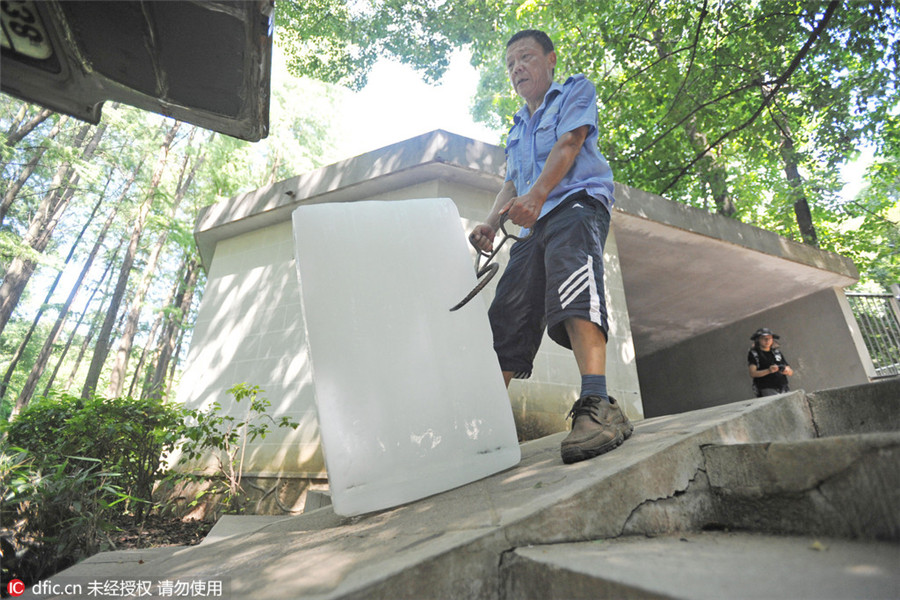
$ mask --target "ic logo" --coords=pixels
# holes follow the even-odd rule
[[[25,590],[25,586],[24,582],[18,579],[14,579],[8,582],[7,590],[10,596],[17,597],[22,595]]]

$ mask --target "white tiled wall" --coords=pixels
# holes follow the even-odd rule
[[[178,399],[190,407],[205,408],[215,401],[220,403],[230,415],[243,419],[247,402],[235,403],[227,392],[234,384],[242,382],[261,387],[271,404],[269,414],[276,419],[286,415],[302,425],[296,430],[274,430],[265,438],[254,441],[244,467],[247,473],[321,476],[324,469],[320,448],[305,333],[300,312],[300,296],[294,264],[291,225],[289,221],[220,242],[216,247],[193,335],[192,345],[178,392]]]

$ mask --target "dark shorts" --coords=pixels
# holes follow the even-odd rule
[[[545,327],[551,339],[567,348],[572,348],[564,323],[568,318],[577,317],[596,323],[607,336],[608,326],[603,279],[603,249],[609,229],[610,213],[602,203],[583,193],[573,195],[537,222],[530,237],[514,244],[510,251],[510,259],[499,282],[489,312],[495,348],[502,370],[512,372],[517,379],[530,377]]]

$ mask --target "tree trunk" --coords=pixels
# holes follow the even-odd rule
[[[89,398],[96,388],[104,364],[109,352],[110,338],[122,300],[125,294],[130,273],[154,198],[162,177],[168,158],[168,154],[180,124],[175,122],[161,145],[158,160],[145,199],[138,212],[128,248],[122,263],[113,297],[100,330],[90,366],[81,394],[83,398]]]
[[[2,398],[5,394],[13,374],[43,315],[45,307],[49,304],[56,289],[65,271],[65,266],[58,274],[51,285],[29,329],[12,358],[3,379],[0,383],[0,398]],[[83,236],[100,207],[102,203],[102,197],[95,205],[90,217],[86,221],[71,247],[65,261],[66,266],[70,263],[79,244]]]
[[[47,246],[62,214],[73,196],[79,176],[75,173],[73,165],[66,163],[58,169],[50,190],[45,196],[23,239],[35,252],[42,253]],[[12,315],[36,266],[35,261],[19,255],[13,258],[6,272],[3,282],[0,286],[0,334],[2,332]],[[83,159],[87,160],[91,158],[103,134],[105,127],[100,126],[82,154]],[[81,145],[91,126],[86,124],[80,131],[77,138],[76,147]],[[68,185],[63,193],[59,193],[67,181]]]
[[[727,217],[734,215],[737,211],[728,188],[727,177],[727,169],[720,163],[712,152],[707,151],[698,163],[698,173],[709,189],[717,208],[718,213]],[[693,146],[698,149],[706,148],[708,144],[707,136],[697,131],[694,121],[692,120],[683,126],[691,141]]]
[[[134,397],[139,382],[142,378],[142,373],[145,369],[149,355],[156,351],[151,349],[152,342],[156,337],[158,332],[165,318],[165,310],[160,310],[154,319],[147,336],[148,341],[141,350],[140,357],[133,373],[127,394],[130,397]],[[174,300],[176,290],[172,289],[163,306],[167,307],[171,305]],[[149,373],[145,373],[144,379],[149,378]],[[175,285],[177,286],[177,280]]]
[[[62,116],[48,134],[43,143],[35,152],[29,161],[20,172],[16,180],[6,189],[0,208],[0,225],[2,225],[9,210],[9,209],[22,188],[34,171],[39,163],[41,158],[48,148],[46,141],[52,140],[58,135],[68,118],[67,116]]]
[[[24,116],[13,123],[7,133],[7,138],[5,144],[10,147],[14,146],[44,121],[52,115],[53,111],[49,109],[43,109],[34,117],[23,124]]]
[[[103,319],[101,318],[105,313],[103,303],[105,302],[101,300],[101,305],[98,309],[93,317],[87,334],[84,338],[64,389],[67,391],[71,389],[73,385],[82,361],[87,351],[97,334]],[[116,262],[118,255],[121,250],[123,243],[120,243],[111,259],[107,261],[107,269],[104,273],[102,280],[98,284],[98,288],[106,278],[111,268]],[[111,277],[106,285],[102,298],[111,297],[110,290],[113,282]],[[86,305],[84,313],[88,313],[90,307]]]
[[[142,351],[141,358],[136,369],[129,392],[132,397],[135,392],[142,370],[144,371],[140,394],[141,398],[147,398],[147,391],[164,345],[163,339],[167,332],[167,324],[172,317],[170,311],[162,310],[154,321],[148,340],[156,339],[156,333],[162,325],[163,328],[155,348],[151,351],[149,342]],[[164,306],[173,307],[181,303],[181,290],[188,267],[187,260],[187,253],[182,258],[171,290]],[[146,368],[148,354],[155,357]]]
[[[108,393],[108,397],[117,397],[122,394],[129,360],[141,313],[146,295],[149,289],[160,257],[167,241],[169,230],[164,230],[158,237],[145,267],[144,272],[135,294],[119,343],[111,373]],[[174,217],[176,211],[203,160],[202,156],[195,162],[191,171],[185,178],[190,157],[186,156],[182,166],[181,181],[172,203],[170,217]]]
[[[64,362],[65,357],[68,353],[80,327],[88,313],[97,293],[110,272],[113,261],[109,261],[103,273],[97,283],[93,288],[84,308],[81,312],[68,337],[66,343],[46,384],[43,392],[43,396],[48,396],[58,373]],[[80,354],[78,363],[80,362]],[[71,377],[69,384],[71,384]]]
[[[737,212],[734,203],[728,188],[727,177],[727,170],[724,165],[720,164],[715,155],[709,151],[704,151],[703,156],[698,163],[698,174],[708,188],[717,207],[717,212],[727,217],[733,216]],[[692,118],[685,123],[683,128],[691,141],[692,146],[702,151],[708,147],[708,141],[705,133],[699,132],[696,127],[696,120]],[[660,58],[665,59],[671,55],[663,41],[662,31],[655,31],[653,39],[653,44]],[[682,93],[689,95],[688,87],[685,82],[672,102],[676,102]],[[697,27],[697,38],[701,33],[703,19],[706,14],[705,5]],[[690,67],[684,75],[684,79],[686,83],[690,75]]]
[[[19,109],[16,115],[10,119],[10,126],[6,133],[7,139],[11,137],[15,132],[26,116],[29,105],[24,103],[19,106]]]
[[[789,131],[776,121],[782,141],[780,149],[780,154],[784,164],[784,171],[791,188],[791,195],[795,216],[800,232],[802,240],[805,244],[818,247],[817,237],[807,197],[806,198],[804,181],[799,171],[794,143]]]
[[[70,309],[96,257],[115,218],[118,202],[116,202],[101,230],[88,257],[85,262],[79,275],[72,287],[68,296],[46,340],[16,401],[11,418],[18,414],[28,404],[49,360],[58,337],[68,315]],[[128,181],[122,194],[124,196],[134,179],[133,177]],[[102,197],[95,207],[95,214],[102,201]],[[74,245],[72,250],[74,254]]]
[[[169,371],[166,380],[166,388],[159,393],[164,397],[170,394],[173,386],[176,372],[187,328],[184,319],[179,328],[178,335],[178,340],[175,346],[175,349],[170,360]],[[193,288],[188,292],[193,296],[195,288]],[[188,316],[188,312],[182,317],[186,320]],[[190,306],[190,301],[187,305]]]
[[[178,308],[178,313],[168,315],[163,332],[160,336],[159,352],[152,377],[142,397],[162,396],[165,390],[163,388],[169,366],[175,353],[180,331],[184,330],[184,321],[189,314],[195,288],[200,272],[200,262],[195,258],[188,264],[186,272],[174,301]]]

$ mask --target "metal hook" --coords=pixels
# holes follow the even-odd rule
[[[492,262],[508,239],[513,239],[517,241],[521,241],[526,239],[531,236],[531,229],[526,236],[518,236],[508,233],[505,228],[505,223],[508,218],[506,214],[500,215],[499,227],[503,234],[501,241],[495,245],[492,251],[488,253],[476,247],[477,254],[475,264],[476,276],[480,279],[471,292],[450,310],[452,312],[457,310],[466,304],[480,292],[491,280],[499,270],[499,264]],[[484,265],[480,264],[485,257],[487,259]]]

